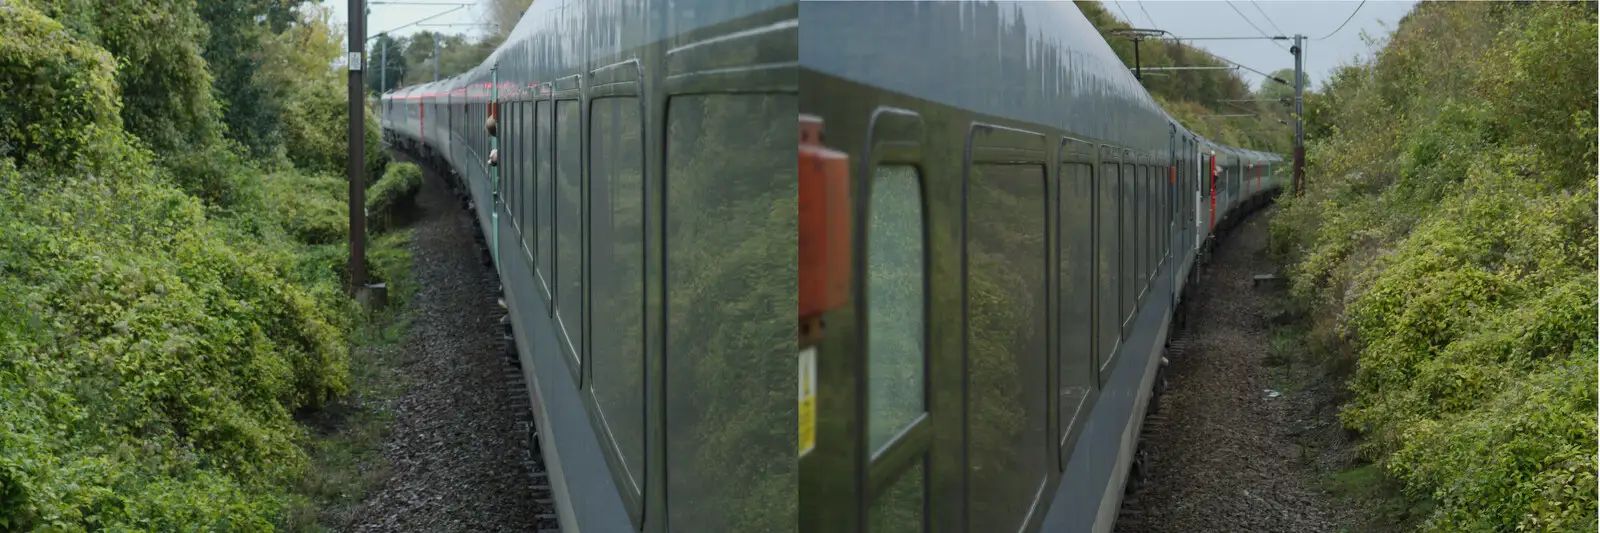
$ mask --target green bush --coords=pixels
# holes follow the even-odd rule
[[[390,165],[381,179],[366,191],[366,209],[370,231],[380,231],[391,226],[395,216],[414,206],[414,200],[422,185],[423,179],[422,171],[415,164],[402,162]]]
[[[1373,61],[1340,70],[1321,96],[1339,104],[1323,110],[1325,136],[1308,146],[1308,190],[1302,198],[1286,198],[1273,224],[1274,249],[1290,261],[1296,297],[1318,308],[1319,351],[1356,357],[1350,387],[1355,396],[1341,414],[1344,422],[1364,435],[1362,450],[1413,496],[1438,504],[1419,526],[1422,531],[1576,531],[1596,522],[1596,345],[1596,129],[1596,24],[1593,12],[1578,5],[1535,4],[1423,3],[1413,10]],[[1566,83],[1549,83],[1552,71],[1562,71]]]
[[[36,187],[7,161],[0,162],[0,208],[9,215],[0,225],[0,258],[7,266],[2,287],[27,289],[4,294],[6,306],[20,311],[29,327],[10,330],[5,346],[6,402],[0,408],[8,422],[34,415],[38,425],[12,424],[10,439],[24,434],[34,445],[1,449],[12,483],[9,492],[27,500],[6,518],[24,525],[138,524],[140,508],[166,520],[181,518],[186,508],[212,516],[230,509],[251,512],[233,518],[263,524],[274,512],[269,487],[293,480],[304,461],[291,411],[315,407],[345,390],[345,362],[341,331],[313,295],[277,275],[272,267],[288,259],[228,244],[208,222],[199,203],[173,188],[155,184],[82,179],[69,188]],[[210,506],[198,495],[231,493],[239,505]],[[183,502],[181,506],[163,510],[159,501]]]
[[[327,174],[298,171],[278,163],[246,160],[214,133],[221,130],[197,45],[205,30],[195,24],[193,2],[91,2],[63,0],[0,3],[0,144],[0,296],[0,516],[0,531],[272,531],[286,490],[305,468],[305,432],[291,414],[317,408],[347,390],[346,334],[355,322],[353,303],[341,293],[342,268],[309,268],[323,251],[315,242],[342,243],[346,233],[345,181],[337,177],[342,165]],[[404,235],[380,239],[368,264],[385,279],[408,280]]]
[[[220,108],[212,94],[211,75],[201,54],[201,45],[208,31],[194,9],[195,0],[32,0],[43,15],[62,22],[77,39],[102,48],[114,58],[117,89],[111,93],[120,97],[123,127],[163,158],[210,145],[221,140]]]
[[[308,82],[289,97],[282,117],[285,152],[296,167],[308,172],[341,175],[346,175],[348,156],[348,109],[346,88],[336,80],[331,78]],[[366,180],[370,183],[375,177],[382,176],[389,159],[381,145],[381,125],[372,109],[367,107],[365,133]]]
[[[313,245],[345,242],[349,231],[348,182],[326,174],[309,174],[293,171],[285,171],[264,176],[260,178],[267,195],[266,209],[282,222],[285,230],[297,240]]]
[[[112,143],[104,137],[126,138],[119,131],[122,125],[115,75],[115,60],[102,49],[74,39],[64,26],[32,9],[19,6],[0,7],[0,93],[6,96],[0,99],[0,157],[14,158],[27,167],[65,169],[87,161],[91,164],[98,159],[77,157],[94,146]]]

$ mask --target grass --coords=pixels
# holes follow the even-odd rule
[[[350,366],[352,392],[304,421],[312,436],[308,449],[312,464],[294,490],[297,494],[287,511],[283,530],[290,533],[318,533],[333,530],[348,523],[370,491],[389,478],[391,470],[382,454],[382,444],[387,439],[393,416],[387,401],[403,394],[410,384],[397,370],[414,362],[400,345],[412,321],[408,312],[382,311],[369,325],[358,330],[354,336]]]
[[[1369,528],[1364,531],[1413,531],[1419,522],[1431,514],[1435,506],[1431,501],[1410,496],[1404,493],[1401,486],[1383,473],[1379,464],[1363,463],[1330,473],[1325,477],[1324,488],[1340,498],[1361,504],[1368,510],[1370,523],[1377,528]]]
[[[1304,420],[1305,427],[1292,435],[1300,445],[1302,460],[1314,474],[1312,481],[1337,498],[1339,504],[1363,509],[1365,522],[1358,531],[1365,533],[1395,533],[1414,530],[1417,524],[1432,512],[1434,504],[1426,499],[1405,494],[1400,485],[1385,475],[1380,465],[1362,460],[1356,453],[1357,443],[1343,427],[1336,414],[1352,396],[1346,384],[1352,370],[1343,357],[1313,349],[1310,314],[1297,308],[1287,292],[1280,290],[1270,296],[1262,312],[1269,323],[1269,348],[1264,360],[1270,370],[1274,390],[1309,399],[1296,415]]]
[[[411,383],[398,371],[415,362],[415,355],[402,347],[414,317],[408,304],[416,291],[410,252],[406,249],[411,232],[399,230],[376,237],[370,259],[375,273],[389,282],[389,308],[377,311],[352,333],[349,370],[350,392],[316,412],[300,418],[310,435],[306,448],[311,461],[304,477],[292,488],[293,494],[284,516],[282,529],[289,533],[321,533],[347,526],[369,493],[390,477],[392,470],[382,454],[382,444],[387,440],[393,418],[390,401],[403,395]]]

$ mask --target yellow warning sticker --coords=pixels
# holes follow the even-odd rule
[[[799,355],[798,367],[799,415],[799,455],[803,457],[815,448],[815,407],[816,385],[816,348],[803,349]]]

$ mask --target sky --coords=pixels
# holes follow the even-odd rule
[[[1140,28],[1162,29],[1180,37],[1260,37],[1263,32],[1272,35],[1301,33],[1309,37],[1305,47],[1305,68],[1312,85],[1320,86],[1336,66],[1371,56],[1371,47],[1362,40],[1363,32],[1375,37],[1385,37],[1415,4],[1415,0],[1369,0],[1365,1],[1341,0],[1165,0],[1161,1],[1104,1],[1108,11]],[[381,3],[369,0],[368,36],[396,28],[392,35],[407,35],[421,30],[480,35],[486,28],[467,24],[480,23],[488,8],[483,0],[385,0]],[[1261,40],[1213,40],[1189,42],[1214,54],[1263,72],[1293,67],[1293,57],[1287,52],[1290,42]],[[349,0],[322,0],[322,5],[334,7],[334,24],[345,24]],[[1262,77],[1241,69],[1241,76],[1254,87],[1258,87]],[[423,24],[457,24],[452,26],[422,26],[409,24],[436,15]],[[1339,27],[1349,17],[1349,23]]]
[[[1370,58],[1373,50],[1361,37],[1364,31],[1373,38],[1386,38],[1417,2],[1412,1],[1248,0],[1168,0],[1146,2],[1128,1],[1103,3],[1113,15],[1130,21],[1135,28],[1163,29],[1179,37],[1260,37],[1264,31],[1267,35],[1305,35],[1308,39],[1304,46],[1305,71],[1312,86],[1320,86],[1338,65],[1355,63],[1355,57]],[[1293,41],[1245,40],[1202,40],[1188,42],[1213,54],[1266,73],[1295,66],[1293,57],[1288,51]],[[1254,88],[1259,87],[1262,77],[1241,69],[1240,74]],[[1347,17],[1350,22],[1339,29]]]
[[[370,13],[367,23],[367,37],[390,30],[390,34],[399,37],[422,31],[435,31],[446,34],[458,33],[479,36],[484,34],[485,27],[472,24],[480,24],[487,13],[487,3],[480,0],[367,0]],[[320,0],[320,5],[333,7],[333,24],[343,27],[347,22],[349,0]],[[449,26],[423,26],[434,24],[453,24]],[[411,23],[427,19],[419,25]]]

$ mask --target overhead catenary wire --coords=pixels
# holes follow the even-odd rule
[[[1348,24],[1364,5],[1367,0],[1362,0],[1362,1],[1340,26],[1325,36],[1314,39],[1317,40],[1324,40],[1338,33],[1344,27]]]
[[[1131,16],[1122,8],[1120,1],[1112,2],[1123,15],[1127,23],[1131,26],[1133,25],[1133,21]]]
[[[1233,4],[1231,0],[1226,0],[1226,4],[1238,14],[1253,28],[1264,37],[1271,39],[1272,36],[1263,30],[1258,26]],[[1272,44],[1286,51],[1282,46],[1273,39]]]
[[[1250,3],[1255,7],[1257,11],[1261,13],[1266,21],[1280,34],[1287,34],[1281,28],[1277,26],[1273,20],[1267,15],[1256,0],[1250,0]]]
[[[415,25],[419,25],[424,22],[464,9],[471,4],[467,4],[452,8],[409,23],[386,30],[367,38],[368,41],[389,33]]]
[[[1276,81],[1283,83],[1292,85],[1292,81],[1278,78],[1270,74],[1250,67],[1212,53],[1210,55],[1220,60],[1237,66]]]
[[[1157,26],[1150,14],[1144,7],[1145,1],[1139,1],[1138,4],[1139,7],[1146,17],[1148,22],[1150,23],[1151,27],[1157,27]]]

